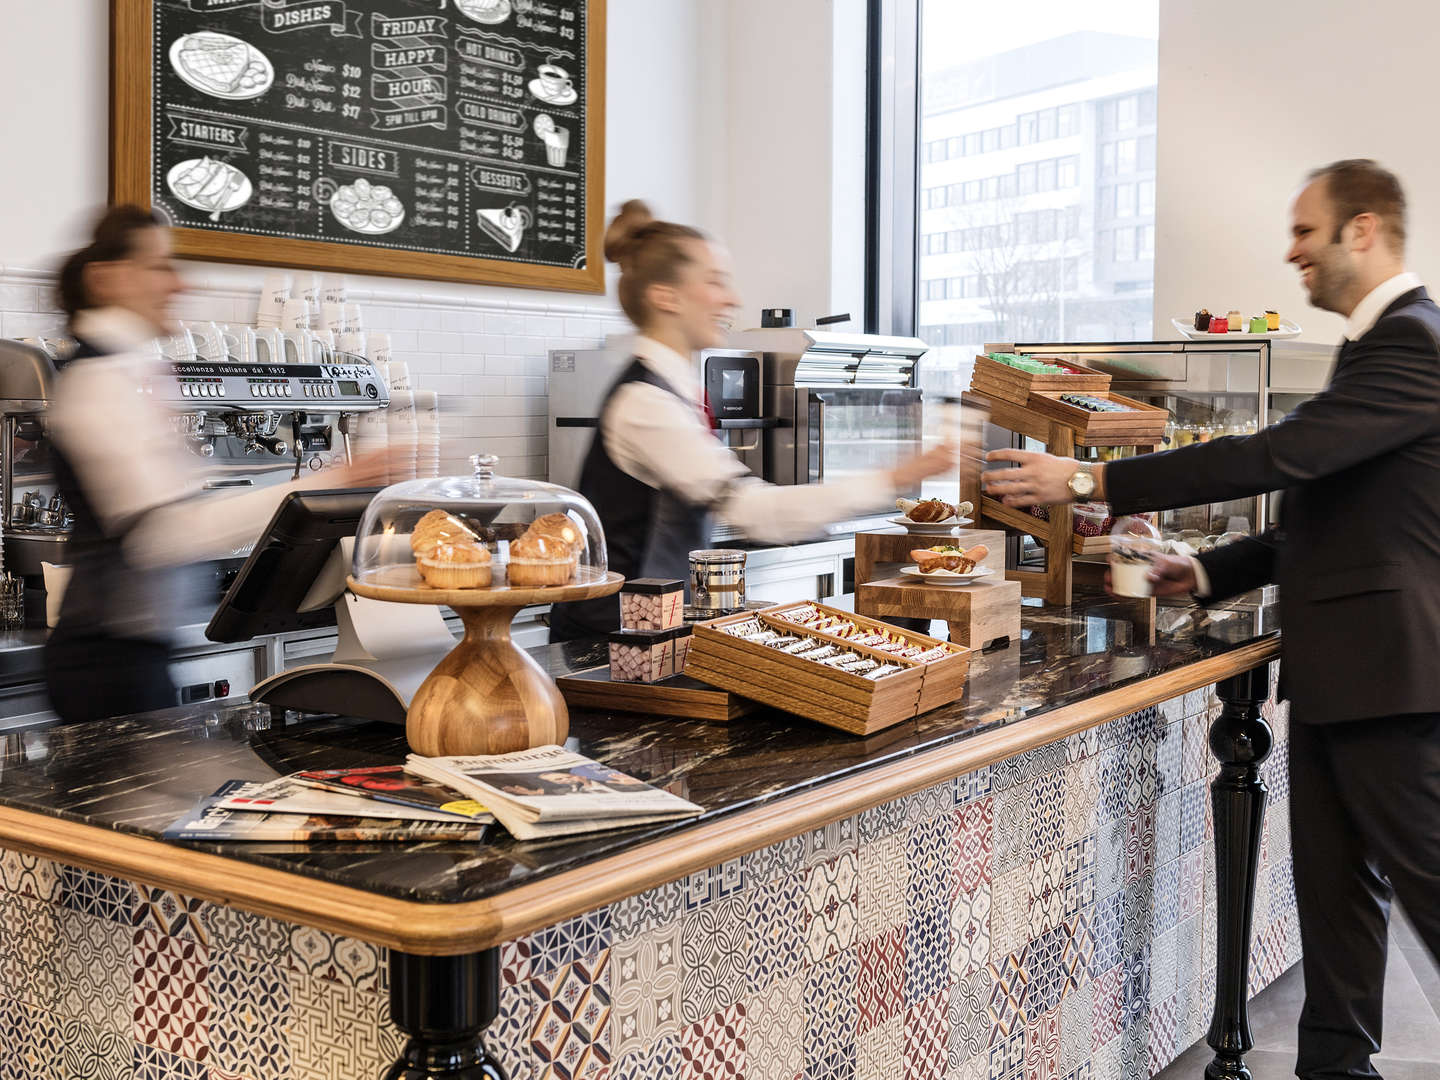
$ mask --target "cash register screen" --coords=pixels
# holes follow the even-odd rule
[[[332,606],[313,611],[298,611],[339,540],[356,534],[361,517],[379,487],[292,492],[282,502],[221,602],[205,632],[210,641],[241,642],[268,634],[323,628],[336,624]]]

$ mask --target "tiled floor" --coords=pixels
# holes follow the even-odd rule
[[[1389,958],[1386,981],[1383,1053],[1373,1060],[1385,1080],[1433,1080],[1440,1075],[1440,972],[1397,907],[1391,925]],[[1295,1076],[1296,1025],[1303,1000],[1303,961],[1261,992],[1251,1003],[1250,1018],[1256,1048],[1245,1058],[1255,1080],[1289,1080]],[[1204,1041],[1190,1048],[1154,1080],[1200,1080],[1213,1053]]]

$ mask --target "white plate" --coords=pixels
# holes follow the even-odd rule
[[[1171,319],[1172,325],[1185,337],[1192,340],[1206,340],[1222,343],[1227,340],[1243,340],[1282,339],[1298,337],[1302,332],[1301,327],[1292,321],[1284,318],[1280,319],[1280,329],[1263,333],[1253,333],[1231,330],[1224,334],[1214,334],[1207,331],[1197,331],[1193,324],[1193,316],[1186,318],[1177,316]],[[1249,318],[1245,317],[1244,325],[1248,326]],[[1218,318],[1226,318],[1223,314]]]
[[[212,31],[203,31],[178,37],[169,49],[169,59],[175,71],[186,84],[205,94],[225,100],[246,100],[257,97],[266,92],[274,82],[274,70],[272,64],[263,52],[242,39]],[[246,66],[257,63],[263,68],[263,75],[257,84],[251,88],[223,91],[202,82],[180,57],[190,39],[201,39],[224,45],[236,44],[242,45],[248,50]]]
[[[211,159],[220,168],[215,175],[217,179],[223,176],[225,186],[218,189],[216,194],[225,194],[223,204],[216,205],[183,195],[176,187],[176,180],[189,170],[202,164],[202,159],[186,159],[178,163],[169,170],[166,177],[167,186],[174,197],[186,205],[203,212],[215,214],[233,211],[248,202],[253,194],[253,187],[248,177],[232,165]]]
[[[469,18],[477,22],[488,25],[494,25],[505,21],[511,15],[511,5],[509,0],[503,0],[488,11],[472,0],[455,0],[457,8]]]
[[[947,585],[963,585],[972,583],[978,579],[993,575],[996,570],[988,567],[980,566],[970,573],[964,574],[948,571],[937,571],[927,574],[921,572],[915,564],[901,567],[901,574],[932,584]]]
[[[383,227],[376,227],[369,224],[361,225],[352,224],[342,219],[335,207],[340,194],[346,188],[341,188],[330,198],[329,207],[332,215],[337,223],[348,230],[365,235],[382,235],[390,232],[399,227],[405,219],[406,214],[403,205],[399,214],[394,216],[390,223]],[[353,190],[353,185],[346,186]]]
[[[530,92],[539,100],[551,106],[563,107],[575,103],[578,98],[578,93],[573,86],[569,87],[555,95],[549,95],[540,79],[536,78],[530,81],[528,85]]]
[[[972,518],[953,517],[939,522],[916,522],[904,516],[898,516],[887,519],[892,523],[905,526],[912,532],[927,534],[939,534],[948,533],[955,528],[974,523]]]

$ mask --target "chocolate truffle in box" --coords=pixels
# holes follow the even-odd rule
[[[610,677],[613,682],[637,682],[652,683],[674,674],[674,636],[672,631],[658,630],[633,630],[625,629],[609,634]]]
[[[681,625],[683,621],[684,601],[684,586],[683,581],[643,578],[627,581],[622,589],[620,598],[622,628],[636,630],[667,630]]]

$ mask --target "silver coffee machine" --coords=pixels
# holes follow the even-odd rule
[[[334,363],[276,364],[200,361],[165,363],[141,390],[169,408],[168,420],[178,441],[189,451],[203,490],[212,492],[268,486],[346,459],[347,433],[354,415],[386,407],[390,398],[385,383],[368,360],[342,355]],[[59,493],[44,427],[60,360],[71,343],[50,341],[29,343],[0,339],[0,526],[3,530],[5,570],[38,581],[42,561],[64,566],[74,519]],[[248,553],[242,549],[231,553],[236,562]]]

